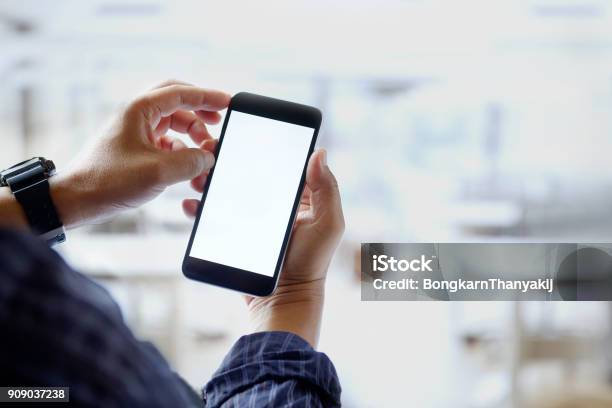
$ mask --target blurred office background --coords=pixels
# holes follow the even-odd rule
[[[127,99],[170,77],[233,92],[245,90],[316,105],[324,111],[324,127],[320,138],[341,186],[347,224],[346,236],[331,268],[321,347],[336,363],[343,385],[346,407],[517,407],[576,402],[580,406],[608,406],[612,375],[611,306],[606,303],[361,303],[356,264],[360,242],[445,241],[611,241],[612,225],[612,4],[604,0],[516,0],[262,1],[256,2],[129,0],[0,0],[0,168],[37,154],[53,158],[62,170],[86,143],[101,134],[107,121]],[[144,338],[154,341],[176,368],[195,388],[204,384],[232,343],[249,328],[242,299],[237,294],[184,280],[179,269],[191,226],[179,207],[182,197],[198,196],[180,184],[139,210],[126,213],[109,223],[72,232],[60,250],[77,267],[105,284],[116,296],[130,325]]]

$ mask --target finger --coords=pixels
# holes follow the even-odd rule
[[[337,182],[334,175],[328,167],[326,157],[326,150],[320,149],[312,155],[307,168],[306,183],[311,192],[310,204],[314,215],[315,221],[330,229],[329,233],[337,233],[341,235],[344,229],[344,221],[341,204],[341,200]]]
[[[199,204],[199,200],[195,199],[184,199],[182,202],[182,207],[183,211],[187,217],[191,218],[195,218],[196,215],[198,210]]]
[[[208,172],[206,172],[192,179],[190,183],[191,187],[197,192],[202,193],[208,177]]]
[[[169,128],[180,133],[189,134],[190,138],[197,144],[201,144],[204,140],[212,138],[205,125],[193,112],[183,111],[177,111],[169,117],[170,119]],[[163,119],[160,124],[164,122]]]
[[[300,213],[309,212],[310,208],[310,206],[311,205],[307,204],[300,203],[298,209],[298,216]]]
[[[207,180],[208,174],[209,176],[209,171],[206,171],[192,179],[190,183],[192,188],[196,191],[202,193]],[[200,149],[213,153],[215,150],[219,140],[213,139],[207,139],[200,145]]]
[[[156,139],[166,134],[170,127],[171,119],[170,117],[164,117],[166,118],[162,118],[157,126],[154,130],[153,135]]]
[[[219,123],[221,119],[221,115],[217,112],[197,111],[198,117],[205,123],[214,125]],[[170,118],[166,117],[161,119],[159,124],[156,129],[156,137],[166,133],[170,127],[172,115]],[[153,90],[162,88],[173,85],[179,85],[194,86],[190,83],[174,79],[169,79],[157,85],[152,88]],[[183,133],[187,133],[187,132],[176,129],[175,130]],[[205,128],[207,134],[210,135]],[[186,110],[181,112],[187,112]]]
[[[187,148],[186,144],[181,140],[177,138],[167,135],[163,135],[159,137],[159,146],[162,150],[173,151],[182,149]]]
[[[311,195],[311,191],[307,184],[306,186],[305,184],[300,200],[300,203],[305,205],[309,205],[310,203]]]
[[[198,116],[204,123],[213,125],[218,124],[221,120],[222,116],[218,112],[204,111],[195,111]],[[173,79],[169,79],[157,85],[152,88],[153,90],[165,87],[172,85],[182,85],[193,86],[193,84],[186,82],[178,80]]]
[[[300,200],[299,209],[298,207],[298,212],[302,212],[309,211],[311,207],[310,204],[311,196],[311,192],[310,188],[306,185],[305,184]]]
[[[207,139],[200,144],[200,148],[206,151],[208,151],[214,153],[218,144],[218,140],[216,139]]]
[[[187,111],[178,111],[168,117],[165,117],[161,119],[155,130],[155,135],[159,137],[171,129],[180,133],[189,134],[190,138],[197,144],[201,144],[204,140],[212,138],[206,126],[194,113]]]
[[[182,149],[169,151],[162,151],[159,158],[160,164],[158,172],[159,181],[163,185],[170,185],[182,181],[191,179],[210,169],[214,164],[215,159],[213,154],[198,148],[186,148]]]
[[[220,91],[205,89],[193,86],[174,84],[151,91],[140,98],[130,106],[130,111],[144,116],[147,122],[155,129],[163,117],[169,116],[179,110],[202,111],[216,111],[224,109],[228,106],[231,98],[230,95]]]
[[[213,125],[218,124],[221,120],[221,116],[222,115],[217,112],[203,111],[195,111],[196,115],[206,123],[209,124]]]

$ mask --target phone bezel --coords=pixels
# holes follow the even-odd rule
[[[218,145],[214,153],[216,159],[222,147],[227,125],[233,111],[237,111],[258,116],[290,123],[313,128],[314,130],[299,185],[285,233],[274,273],[272,277],[189,256],[193,242],[202,213],[209,186],[214,177],[214,166],[211,170],[206,182],[182,265],[183,274],[188,278],[241,292],[253,296],[266,296],[272,294],[276,287],[290,238],[292,229],[305,183],[307,164],[314,150],[322,119],[321,111],[314,107],[249,93],[242,92],[233,96],[226,113]]]

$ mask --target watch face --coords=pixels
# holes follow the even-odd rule
[[[42,166],[45,172],[50,172],[55,170],[55,166],[51,160],[47,160],[41,157],[36,157],[31,159],[23,161],[14,165],[9,168],[2,171],[3,178],[7,178],[13,175],[21,173],[27,170],[36,166]]]
[[[4,170],[0,174],[0,186],[8,186],[7,179],[13,175],[18,174],[27,169],[31,164],[30,162],[34,163],[34,159],[29,159],[16,164]]]
[[[51,160],[47,160],[42,157],[36,157],[31,159],[23,161],[11,167],[0,172],[0,186],[8,186],[8,179],[14,176],[25,172],[36,167],[39,167],[43,169],[45,177],[47,178],[51,176],[55,173],[55,165]]]

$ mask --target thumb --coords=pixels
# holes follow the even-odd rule
[[[207,151],[202,150],[198,148],[185,148],[178,150],[161,152],[162,169],[160,176],[161,182],[166,185],[170,185],[182,181],[191,179],[210,169],[215,163],[214,155]]]
[[[341,200],[337,181],[327,164],[327,152],[323,149],[319,149],[312,156],[309,162],[306,178],[306,183],[311,191],[311,207],[314,213],[315,219],[325,224],[329,223],[330,227],[339,229],[341,233],[344,228],[344,221],[341,204]]]

